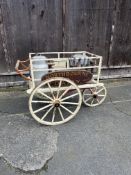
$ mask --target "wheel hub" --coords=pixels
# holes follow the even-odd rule
[[[59,100],[55,100],[54,103],[54,107],[59,107],[60,105],[60,101]]]
[[[97,98],[97,94],[93,94],[93,98],[97,99],[95,98]]]

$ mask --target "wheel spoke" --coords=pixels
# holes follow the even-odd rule
[[[94,101],[94,97],[91,102],[91,106],[92,105]]]
[[[87,102],[94,97],[89,97],[89,98],[84,101]]]
[[[97,97],[96,99],[99,105],[100,101]]]
[[[103,88],[101,89],[97,92],[95,93],[98,94],[103,90],[105,89]]]
[[[52,104],[48,104],[50,105],[47,105],[39,109],[34,111],[34,113],[36,113],[45,109],[51,106],[52,106]]]
[[[83,94],[86,96],[92,96],[92,94]]]
[[[57,97],[58,99],[60,89],[62,82],[62,80],[60,80],[58,89],[57,94],[56,98]]]
[[[75,94],[68,96],[60,100],[63,101],[76,96],[77,95],[79,94],[77,93],[76,92]]]
[[[73,112],[69,110],[69,109],[62,105],[60,105],[61,107],[70,113],[73,114]]]
[[[55,118],[56,108],[54,108],[53,112],[52,123],[53,123]]]
[[[64,119],[61,109],[60,108],[60,107],[58,109],[61,117],[62,119],[63,121]]]
[[[51,87],[50,84],[51,83],[47,83],[48,86],[52,95],[53,99],[55,98]]]
[[[106,95],[99,95],[99,94],[96,96],[103,97]]]
[[[78,105],[80,103],[69,102],[65,101],[67,102],[61,102],[61,104],[65,104],[74,105]]]
[[[92,89],[90,87],[89,91],[90,90],[92,94],[94,93]]]
[[[46,119],[45,118],[52,109],[54,106],[50,107],[41,119],[42,120]]]
[[[59,98],[60,99],[67,93],[72,86],[71,84],[62,94]]]
[[[93,88],[90,88],[91,93],[94,94],[95,91],[96,91],[96,87],[95,86],[95,90],[94,92]]]
[[[53,103],[50,101],[42,101],[32,100],[32,103]]]
[[[53,99],[44,93],[40,91],[42,90],[39,90],[39,93],[52,101]]]

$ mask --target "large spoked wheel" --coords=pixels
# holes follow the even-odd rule
[[[76,84],[70,80],[62,77],[55,77],[57,78],[53,78],[46,80],[42,83],[36,88],[33,91],[30,97],[29,102],[29,108],[30,112],[35,120],[42,124],[49,125],[55,125],[62,124],[70,120],[76,115],[80,108],[81,107],[82,99],[81,91],[80,90]],[[35,96],[39,94],[43,98],[39,99]]]
[[[105,99],[107,94],[107,90],[106,90],[105,86],[101,85],[99,85],[93,88],[89,88],[84,90],[83,95],[83,101],[86,106],[92,107],[100,105]]]

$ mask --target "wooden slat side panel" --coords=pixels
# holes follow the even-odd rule
[[[2,20],[3,20],[0,16],[0,71],[1,73],[6,72],[8,72],[8,69],[5,58],[5,49],[4,51],[5,48],[3,39],[4,37],[3,29]]]
[[[28,19],[27,12],[28,12],[27,7],[25,8],[23,8],[24,4],[18,0],[19,1],[13,0],[4,0],[1,5],[2,11],[3,23],[4,33],[4,37],[5,47],[7,51],[7,52],[3,58],[8,66],[8,71],[11,72],[16,70],[14,70],[15,64],[17,59],[23,59],[27,57],[28,57],[28,53],[30,49],[30,41],[29,28],[27,24]],[[7,72],[6,69],[5,72]]]
[[[0,73],[7,72],[8,72],[7,64],[6,63],[4,50],[3,43],[1,35],[0,36]],[[1,30],[1,29],[0,28],[0,30]]]
[[[116,15],[114,32],[113,36],[112,49],[110,55],[110,59],[109,64],[112,65],[130,65],[131,63],[131,4],[130,0],[119,0],[121,1],[117,1],[116,8]]]
[[[68,0],[64,2],[66,3],[65,10],[65,36],[64,49],[65,51],[70,50],[72,51],[77,50],[87,50],[103,56],[104,58],[104,62],[103,60],[104,65],[107,65],[109,52],[111,35],[112,25],[112,14],[114,6],[114,4],[112,0],[92,0],[94,1],[89,0],[87,1],[83,0],[79,0],[71,1]]]
[[[10,15],[9,18],[10,26],[6,26],[8,30],[8,36],[9,46],[11,47],[10,52],[11,66],[10,64],[11,70],[12,71],[14,71],[14,66],[16,62],[17,59],[25,60],[23,59],[28,58],[28,53],[31,48],[30,37],[29,17],[29,13],[28,11],[29,9],[27,1],[13,0],[7,0],[7,7]]]
[[[61,51],[62,49],[62,1],[60,0],[36,0],[32,0],[30,4],[31,6],[31,8],[29,12],[30,14],[30,22],[31,34],[30,32],[31,37],[31,41],[32,51]]]
[[[5,5],[2,0],[0,3],[0,71],[1,73],[5,72],[9,72],[9,62],[8,64],[9,60],[8,62],[9,58],[8,49],[7,42],[7,38],[6,31],[4,23],[3,10],[4,10],[3,6]]]
[[[62,49],[62,4],[61,0],[29,0],[31,1],[23,0],[5,0],[2,6],[3,11],[2,12],[4,23],[4,27],[6,32],[6,36],[8,55],[8,62],[10,69],[10,71],[14,71],[14,67],[17,59],[24,59],[28,57],[28,53],[30,52],[51,51],[61,51]]]

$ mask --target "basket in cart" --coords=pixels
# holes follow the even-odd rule
[[[23,61],[17,60],[16,66],[15,68],[18,74],[20,74],[24,79],[28,80],[29,84],[29,88],[27,91],[28,94],[30,94],[29,103],[29,109],[32,116],[36,121],[42,124],[49,125],[55,125],[62,124],[70,120],[77,114],[80,109],[82,102],[87,106],[93,107],[101,104],[105,100],[107,92],[104,84],[99,82],[100,75],[102,62],[102,57],[85,51],[80,51],[78,52],[47,52],[33,53],[29,53],[29,60]]]

